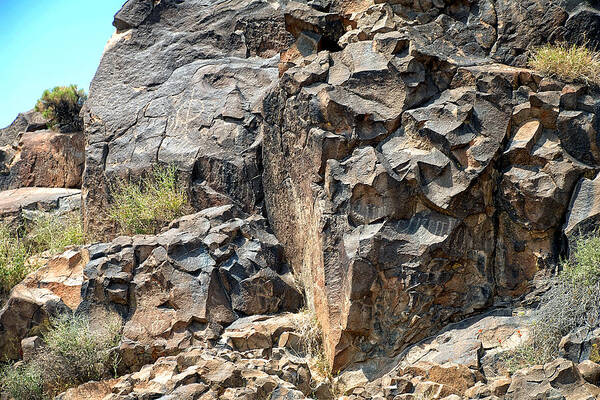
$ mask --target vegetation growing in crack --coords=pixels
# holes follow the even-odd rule
[[[543,364],[558,357],[559,345],[561,338],[579,328],[584,327],[592,329],[596,328],[600,321],[600,236],[595,235],[581,237],[576,240],[571,259],[561,262],[562,271],[553,283],[552,287],[545,293],[539,306],[533,315],[533,322],[530,331],[530,340],[513,350],[504,354],[503,361],[511,372],[529,365]]]
[[[600,85],[600,53],[590,49],[585,45],[570,45],[566,43],[559,43],[554,45],[548,44],[535,49],[529,61],[529,65],[534,69],[543,74],[566,82],[578,82],[589,84]]]
[[[108,212],[111,219],[118,225],[120,233],[129,235],[138,234],[154,234],[175,219],[188,213],[189,207],[187,192],[178,185],[176,167],[170,166],[168,167],[157,167],[147,176],[139,182],[133,182],[125,180],[119,180],[113,188],[112,193],[112,203]]]
[[[59,86],[55,87],[51,90],[45,90],[35,106],[35,110],[41,113],[48,121],[49,128],[63,132],[75,132],[83,130],[83,122],[79,115],[82,107],[87,98],[83,89],[78,89],[77,85],[71,85],[67,86]]]
[[[314,312],[308,309],[303,309],[298,314],[298,323],[296,331],[299,338],[298,348],[299,354],[298,355],[307,359],[310,368],[313,373],[313,377],[318,381],[330,382],[332,394],[337,399],[334,382],[333,374],[325,353],[323,332],[320,324]]]
[[[74,245],[81,245],[85,242],[80,215],[76,213],[61,215],[46,213],[39,213],[24,225],[24,229],[16,229],[6,226],[0,227],[0,297],[5,297],[13,287],[25,278],[27,274],[42,266],[31,257],[37,254],[55,255],[63,251],[66,247]]]
[[[49,328],[43,335],[44,343],[31,360],[18,366],[10,365],[4,368],[0,377],[0,381],[3,391],[7,392],[15,400],[39,400],[51,398],[67,389],[92,380],[98,380],[112,376],[118,367],[120,360],[117,347],[121,339],[121,321],[117,316],[108,317],[101,326],[92,329],[90,321],[84,317],[68,314],[52,320]]]

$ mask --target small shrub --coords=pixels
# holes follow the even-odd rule
[[[117,182],[113,190],[113,198],[109,213],[110,218],[116,223],[123,234],[153,234],[173,220],[186,214],[189,209],[186,191],[178,187],[177,178],[177,169],[173,166],[168,167],[156,167],[151,174],[137,183],[122,180]]]
[[[7,295],[14,286],[24,279],[31,269],[27,262],[30,255],[30,249],[23,239],[20,234],[13,232],[6,226],[0,226],[0,296],[3,297]]]
[[[589,359],[594,362],[596,363],[600,363],[600,351],[599,347],[597,343],[593,343],[592,346],[590,353]]]
[[[533,321],[530,331],[531,340],[510,353],[505,354],[504,360],[507,365],[525,366],[545,363],[557,357],[558,353],[560,340],[566,335],[580,327],[596,328],[600,321],[600,237],[596,236],[580,237],[576,242],[572,259],[562,263],[562,271],[549,290],[543,296],[539,307],[532,315]]]
[[[92,380],[99,380],[111,373],[119,362],[118,354],[115,350],[121,339],[120,331],[121,325],[117,318],[109,318],[105,325],[96,331],[92,331],[89,320],[85,317],[67,314],[51,321],[51,328],[43,334],[45,345],[41,359],[46,366],[44,373],[46,380],[54,387],[74,386]]]
[[[533,365],[543,364],[548,360],[548,356],[542,352],[538,352],[538,347],[532,344],[524,344],[514,349],[506,352],[501,355],[501,363],[508,371],[511,374],[522,368]]]
[[[584,45],[570,45],[566,43],[560,43],[555,45],[547,44],[538,48],[533,53],[529,61],[529,65],[534,69],[541,73],[566,82],[579,82],[596,85],[600,85],[600,53],[590,50]]]
[[[42,334],[44,344],[38,353],[27,363],[17,367],[11,366],[6,367],[0,379],[3,390],[7,392],[17,400],[26,399],[40,399],[51,398],[71,387],[77,386],[92,380],[99,380],[110,377],[116,370],[120,361],[117,347],[121,339],[121,323],[119,317],[108,317],[106,323],[98,329],[92,331],[89,320],[84,317],[71,314],[66,314],[51,321],[49,328]]]
[[[56,129],[65,132],[70,132],[81,131],[83,128],[83,122],[79,115],[81,109],[87,97],[83,89],[78,89],[76,84],[68,86],[59,86],[55,87],[51,90],[45,90],[35,106],[35,110],[42,113],[45,118],[49,120],[49,128]]]
[[[309,361],[312,367],[322,379],[332,379],[332,372],[324,350],[324,340],[321,326],[314,312],[307,309],[300,310],[296,331],[301,339],[302,356],[306,357]]]
[[[43,380],[41,371],[37,365],[24,365],[16,367],[9,365],[4,368],[0,375],[0,379],[3,391],[7,393],[15,400],[42,400],[46,398],[43,388]]]
[[[591,287],[600,282],[600,236],[595,234],[588,236],[583,236],[576,240],[574,245],[573,254],[570,260],[567,260],[562,263],[562,277],[575,284],[580,284],[586,286]]]

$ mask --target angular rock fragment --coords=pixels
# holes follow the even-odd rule
[[[272,314],[285,311],[297,311],[303,304],[302,295],[297,289],[283,256],[282,248],[273,235],[266,230],[264,219],[255,216],[242,219],[233,217],[237,213],[232,205],[206,210],[173,222],[170,229],[156,236],[117,237],[112,243],[89,246],[90,260],[84,271],[85,282],[82,291],[82,302],[77,310],[98,319],[108,311],[119,313],[125,321],[121,351],[125,366],[135,369],[162,356],[176,354],[191,346],[214,342],[221,336],[223,329],[239,318],[259,314]],[[211,237],[221,237],[213,247]]]

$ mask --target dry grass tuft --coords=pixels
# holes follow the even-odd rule
[[[534,321],[530,330],[531,340],[512,351],[506,353],[502,360],[511,372],[527,366],[543,364],[558,357],[560,339],[566,335],[581,327],[594,329],[600,325],[600,236],[594,235],[580,238],[576,241],[571,260],[562,262],[562,271],[549,290],[545,293],[539,306],[532,316]]]
[[[548,44],[540,47],[534,51],[529,61],[530,67],[543,74],[566,82],[577,82],[599,86],[600,84],[600,53],[592,50],[584,45],[570,45],[566,43],[559,43],[554,45]]]
[[[143,179],[138,183],[123,180],[118,181],[113,189],[112,203],[108,213],[110,217],[119,227],[120,233],[129,235],[136,234],[154,234],[173,220],[186,214],[190,210],[187,193],[178,185],[177,176],[177,169],[173,166],[169,167],[156,167],[149,176]]]
[[[26,363],[6,366],[0,373],[0,386],[15,400],[43,400],[51,398],[70,388],[92,380],[101,380],[115,375],[120,361],[118,350],[118,345],[121,339],[121,320],[116,316],[108,316],[101,326],[97,329],[92,329],[89,320],[81,316],[67,314],[52,320],[47,331],[42,334],[45,343],[34,358]]]
[[[40,267],[31,260],[32,255],[48,252],[53,255],[62,252],[67,247],[73,245],[81,245],[85,242],[80,215],[76,213],[61,215],[46,213],[40,213],[32,220],[25,224],[25,228],[17,231],[5,226],[0,227],[0,298],[5,297],[15,285],[24,279],[26,275]]]

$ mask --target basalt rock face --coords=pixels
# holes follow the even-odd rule
[[[599,4],[594,1],[433,0],[185,1],[129,0],[114,18],[117,32],[107,45],[83,112],[87,145],[83,189],[84,220],[89,231],[111,234],[103,213],[110,200],[111,182],[120,177],[139,177],[157,164],[175,164],[197,210],[232,203],[245,213],[266,215],[297,277],[304,282],[309,303],[316,311],[325,332],[327,357],[334,369],[392,354],[456,321],[527,293],[534,278],[552,271],[567,242],[562,239],[564,227],[595,219],[594,204],[572,193],[589,193],[600,164],[598,145],[600,96],[589,87],[552,81],[526,68],[530,49],[549,41],[579,41],[583,30],[593,42],[599,35]],[[255,304],[255,290],[266,277],[256,277],[245,296],[227,301],[230,308],[247,315],[243,307],[258,307],[274,313],[268,302]],[[153,256],[157,264],[145,266],[151,271],[166,269],[164,252]],[[126,296],[120,285],[107,298]]]
[[[298,40],[282,58],[280,82],[264,101],[263,183],[269,220],[296,273],[303,278],[311,306],[315,308],[325,332],[327,355],[334,369],[396,353],[450,323],[527,292],[534,276],[550,272],[562,250],[562,229],[573,193],[580,179],[593,179],[600,165],[597,153],[600,97],[589,88],[552,81],[524,68],[531,47],[549,40],[573,39],[579,30],[574,20],[584,13],[598,14],[598,4],[575,2],[481,1],[413,1],[340,2],[314,8],[294,3],[285,10],[287,28]],[[339,24],[346,28],[340,36]]]
[[[0,146],[4,146],[11,145],[18,141],[24,132],[31,132],[46,129],[48,121],[44,118],[42,114],[33,110],[24,113],[20,113],[14,121],[7,127],[0,130]]]
[[[168,230],[156,236],[119,237],[110,243],[89,246],[90,261],[83,271],[84,279],[78,311],[91,316],[92,320],[101,321],[107,313],[118,313],[124,320],[123,340],[121,350],[124,365],[131,369],[137,369],[161,356],[176,354],[191,346],[214,342],[220,338],[224,328],[241,317],[298,310],[303,304],[301,293],[297,290],[289,268],[283,258],[283,249],[277,240],[267,229],[264,218],[245,216],[230,205],[209,209],[173,222]]]
[[[90,89],[89,99],[83,112],[87,141],[86,167],[83,186],[84,220],[90,230],[110,230],[110,224],[105,223],[102,212],[110,198],[110,182],[116,177],[137,176],[151,169],[155,163],[174,164],[180,169],[182,183],[190,189],[193,205],[199,209],[234,202],[250,213],[262,208],[261,158],[259,128],[261,124],[262,99],[271,85],[277,81],[278,53],[291,45],[292,37],[286,30],[280,3],[255,0],[231,1],[168,1],[130,0],[114,18],[118,33],[110,40]]]

